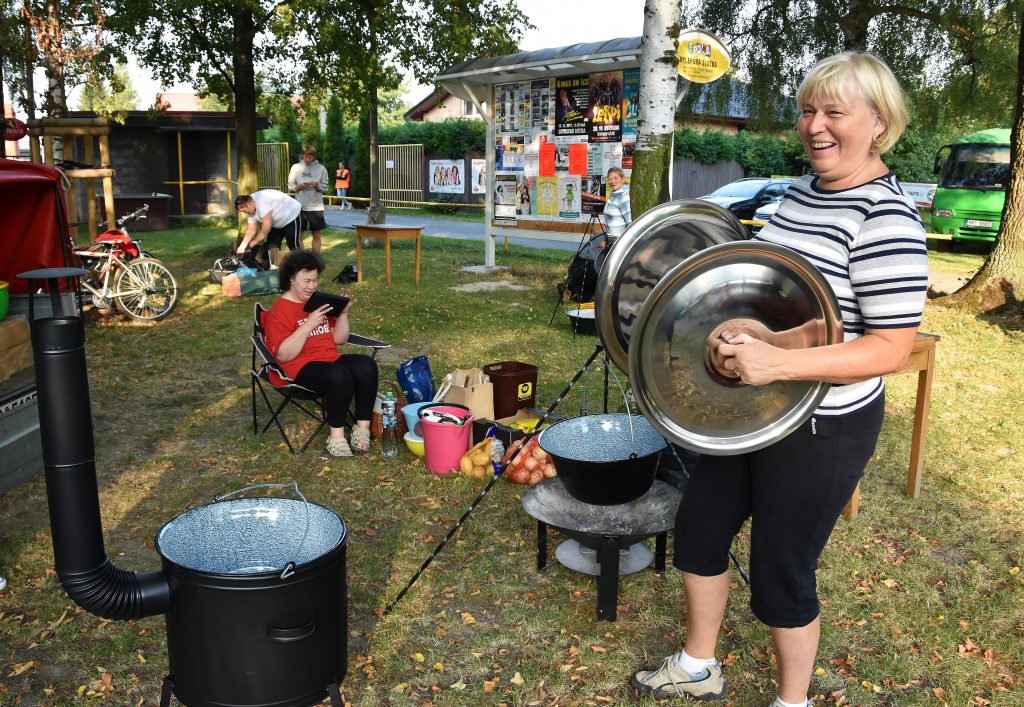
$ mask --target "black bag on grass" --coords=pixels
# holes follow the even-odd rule
[[[214,284],[220,284],[225,275],[235,272],[238,268],[242,266],[242,261],[240,257],[236,255],[232,255],[216,260],[212,268],[208,270],[209,276],[209,281]]]
[[[566,289],[571,293],[574,299],[580,302],[593,301],[596,289],[597,275],[593,260],[576,255],[568,268],[566,280]]]

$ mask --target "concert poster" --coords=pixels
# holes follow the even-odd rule
[[[587,135],[587,129],[586,113],[589,97],[588,90],[589,76],[584,75],[555,78],[556,92],[555,100],[556,110],[555,134],[560,136],[577,135]]]
[[[590,142],[618,142],[622,140],[623,71],[592,73],[589,78],[588,95],[587,132]]]

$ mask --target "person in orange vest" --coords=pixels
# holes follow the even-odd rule
[[[339,161],[336,176],[335,186],[338,198],[341,198],[340,209],[352,209],[352,204],[345,199],[350,186],[351,172],[346,167],[344,161]]]

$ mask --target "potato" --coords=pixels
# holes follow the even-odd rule
[[[460,470],[463,474],[468,475],[472,474],[473,464],[468,453],[461,458],[460,463]]]
[[[474,466],[485,466],[490,460],[490,456],[485,450],[478,450],[470,453],[469,455]]]

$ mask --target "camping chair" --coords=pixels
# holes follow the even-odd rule
[[[254,436],[261,434],[275,423],[291,453],[296,453],[280,419],[282,413],[290,404],[320,424],[303,444],[297,453],[302,454],[327,423],[323,394],[304,388],[293,381],[284,373],[283,368],[268,348],[264,339],[263,316],[267,310],[258,301],[254,307],[251,369],[250,374]],[[350,334],[348,343],[372,349],[371,357],[376,360],[380,351],[390,348],[391,344],[356,334]],[[259,430],[256,396],[257,388],[271,417]],[[276,385],[270,381],[269,371],[276,373],[287,384]],[[275,409],[268,394],[271,390],[280,395],[282,399]],[[347,424],[355,424],[355,417],[350,409]]]

